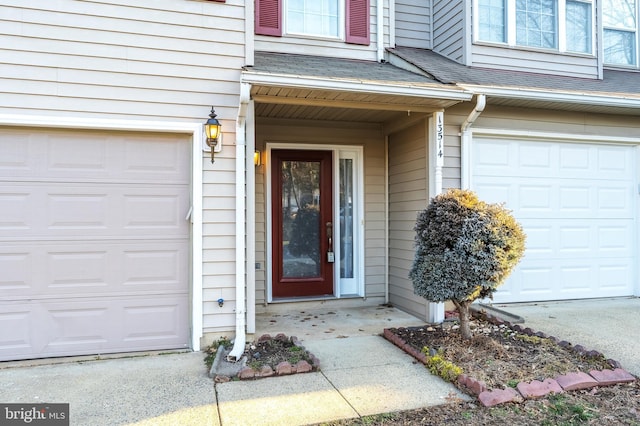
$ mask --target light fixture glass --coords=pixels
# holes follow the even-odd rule
[[[258,150],[257,149],[254,153],[254,165],[256,166],[260,166],[261,164],[261,152]]]
[[[214,150],[218,143],[218,140],[220,136],[221,126],[220,122],[216,119],[216,115],[213,105],[210,112],[209,118],[204,125],[207,145],[211,148],[211,162],[214,163]]]

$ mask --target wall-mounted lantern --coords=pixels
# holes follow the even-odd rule
[[[210,112],[209,118],[204,125],[207,146],[210,148],[211,154],[211,163],[214,163],[214,152],[221,152],[221,126],[220,122],[216,119],[216,115],[213,105]]]
[[[261,151],[259,150],[255,150],[254,155],[254,164],[256,167],[261,165]]]

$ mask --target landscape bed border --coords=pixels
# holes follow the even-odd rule
[[[458,385],[478,398],[485,407],[490,407],[500,404],[511,402],[521,402],[527,399],[536,399],[551,393],[563,393],[568,391],[593,388],[599,386],[609,386],[621,383],[630,383],[637,379],[623,368],[618,361],[611,359],[605,359],[611,369],[591,370],[588,374],[583,372],[573,372],[540,381],[536,380],[529,382],[519,382],[515,388],[509,387],[502,389],[488,389],[485,382],[478,380],[463,373],[458,376],[456,380]],[[581,345],[573,345],[569,342],[539,331],[535,331],[528,327],[523,327],[482,311],[473,313],[476,317],[497,326],[504,325],[514,331],[523,334],[548,339],[561,347],[575,352],[580,355],[590,357],[605,356],[596,350],[588,350]],[[408,344],[405,340],[398,336],[394,331],[407,328],[385,328],[382,336],[423,364],[427,364],[427,355]]]

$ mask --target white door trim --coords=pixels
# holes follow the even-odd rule
[[[191,286],[190,290],[192,295],[191,306],[191,348],[195,351],[200,351],[200,340],[203,334],[202,268],[202,157],[203,127],[202,123],[167,121],[143,121],[103,119],[93,119],[73,117],[0,114],[0,125],[29,127],[98,130],[181,133],[190,135],[192,139],[192,152],[191,203],[190,220],[192,225],[191,234]]]
[[[357,168],[355,185],[357,189],[357,220],[358,224],[356,238],[357,253],[355,263],[356,276],[359,281],[357,297],[364,297],[365,293],[364,276],[364,160],[364,150],[362,146],[354,145],[297,144],[277,142],[266,142],[266,165],[271,165],[271,149],[321,150],[331,151],[335,154],[341,151],[352,153],[356,153]],[[265,204],[267,225],[272,223],[271,210],[271,170],[268,166],[265,171],[266,187]],[[339,223],[339,179],[333,179],[334,204],[333,223]],[[267,261],[265,265],[268,304],[273,302],[272,287],[272,265]],[[340,279],[340,267],[334,267],[334,297],[341,298]],[[266,247],[267,259],[271,259],[272,241],[272,233],[271,226],[266,226]],[[339,170],[339,155],[334,155],[333,166],[335,178]],[[336,258],[340,258],[339,254],[336,250]],[[339,251],[339,243],[335,246]]]

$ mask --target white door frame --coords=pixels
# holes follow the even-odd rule
[[[354,263],[355,279],[357,283],[357,293],[347,295],[357,297],[364,297],[364,172],[363,147],[356,145],[295,144],[278,142],[266,142],[266,165],[271,164],[271,150],[276,149],[315,150],[333,151],[333,202],[334,206],[333,219],[333,224],[339,224],[339,162],[341,152],[350,154],[347,158],[353,159],[356,170],[354,186],[356,193],[356,207],[354,208],[355,222],[357,226],[354,226],[354,246],[355,250]],[[335,244],[334,291],[334,297],[339,298],[343,297],[340,278],[340,244]],[[266,189],[265,207],[267,224],[272,224],[271,201],[272,190],[271,185],[271,168],[267,167],[265,171]],[[267,303],[275,302],[272,295],[272,265],[267,261],[265,266],[267,290]],[[271,259],[272,241],[272,231],[271,226],[266,226],[266,249],[267,259]],[[339,228],[335,228],[335,235],[339,232]],[[318,298],[308,298],[313,300]]]

